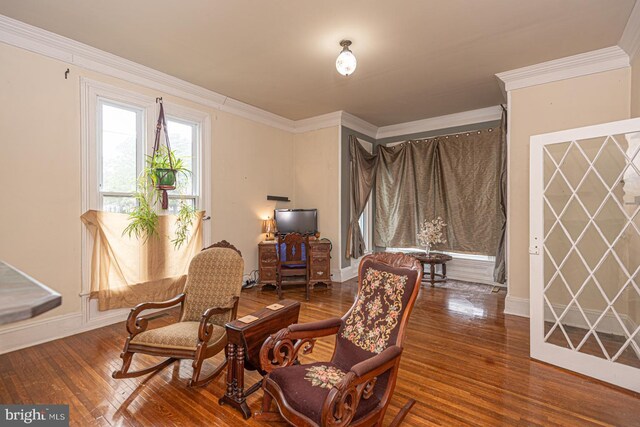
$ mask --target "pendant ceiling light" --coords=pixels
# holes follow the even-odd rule
[[[345,76],[352,74],[355,70],[357,65],[357,61],[355,57],[349,48],[352,43],[350,40],[342,40],[339,45],[343,47],[341,52],[336,60],[336,68],[339,73]]]

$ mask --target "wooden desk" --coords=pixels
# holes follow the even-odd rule
[[[61,295],[11,266],[1,261],[0,262],[0,324],[5,324],[34,317],[61,305],[62,301]]]
[[[420,261],[423,267],[427,264],[429,265],[429,275],[423,275],[423,282],[430,283],[432,287],[436,283],[445,282],[447,278],[446,275],[446,262],[451,261],[452,257],[449,255],[437,253],[432,253],[428,255],[425,253],[408,253],[419,261]],[[441,266],[441,273],[436,273],[435,268],[439,263]]]
[[[285,307],[275,311],[265,308],[250,314],[260,319],[248,324],[235,320],[226,324],[228,343],[226,349],[226,356],[228,361],[227,372],[227,389],[225,395],[219,399],[219,404],[227,403],[241,411],[246,420],[252,415],[245,399],[262,385],[262,379],[244,391],[244,369],[257,370],[261,375],[265,374],[260,365],[259,354],[262,345],[268,336],[290,325],[298,322],[300,302],[285,299],[278,302]]]

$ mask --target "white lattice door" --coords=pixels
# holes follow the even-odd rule
[[[531,357],[640,392],[640,118],[531,137],[530,208],[530,265]]]

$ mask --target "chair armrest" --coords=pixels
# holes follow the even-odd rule
[[[262,345],[260,352],[260,361],[262,370],[270,372],[277,368],[289,366],[293,364],[297,359],[300,352],[304,355],[312,353],[316,338],[333,335],[337,333],[342,323],[342,319],[337,317],[320,321],[301,324],[294,324],[282,329],[276,333],[269,336]]]
[[[175,305],[184,303],[185,295],[186,294],[182,293],[172,299],[160,302],[149,302],[141,303],[136,306],[130,311],[126,324],[127,329],[131,338],[147,329],[148,323],[147,319],[139,316],[144,310],[168,308],[175,306]]]
[[[358,363],[352,367],[350,371],[354,373],[358,377],[362,378],[373,372],[385,367],[389,364],[389,362],[399,357],[402,352],[402,348],[393,344],[375,356]],[[379,373],[385,372],[388,368]]]
[[[323,404],[321,417],[324,425],[345,426],[351,422],[359,404],[362,399],[369,399],[373,394],[378,376],[391,369],[399,363],[402,348],[394,345],[389,347],[379,354],[355,365],[349,371],[329,392]]]
[[[210,339],[213,327],[209,322],[210,317],[217,314],[223,314],[229,311],[237,312],[239,297],[235,296],[230,301],[228,306],[222,307],[213,307],[209,308],[202,314],[199,326],[198,335],[198,339],[202,342],[206,342]]]

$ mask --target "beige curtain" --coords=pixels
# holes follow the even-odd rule
[[[501,129],[496,128],[403,143],[393,147],[380,147],[376,181],[376,204],[374,242],[377,247],[419,247],[416,237],[421,221],[441,216],[447,224],[446,231],[447,243],[437,248],[451,251],[489,255],[496,255],[504,220],[500,205],[500,182],[502,171],[502,158]]]
[[[359,219],[365,208],[370,195],[375,180],[377,157],[367,151],[360,143],[355,136],[350,135],[349,140],[350,166],[350,220],[347,235],[346,251],[345,255],[347,259],[361,257],[366,249],[366,247],[360,227],[359,223]]]
[[[99,311],[132,307],[141,302],[167,300],[182,292],[186,279],[186,275],[190,261],[202,248],[202,219],[204,212],[199,212],[194,220],[189,241],[176,250],[168,237],[173,238],[176,217],[172,215],[160,216],[158,229],[159,235],[149,238],[146,243],[122,234],[128,223],[128,215],[90,210],[81,217],[91,233],[94,242],[91,264],[91,298],[98,298]]]

